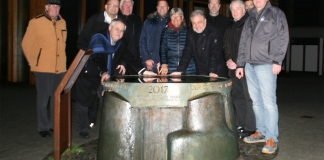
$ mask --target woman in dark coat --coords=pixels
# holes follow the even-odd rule
[[[160,52],[162,68],[161,69],[161,74],[164,75],[176,71],[181,59],[182,54],[185,44],[186,40],[186,36],[188,28],[186,25],[184,18],[183,11],[179,8],[173,8],[170,12],[170,16],[171,20],[168,24],[168,25],[162,32],[161,39]],[[188,67],[186,71],[186,74],[195,74],[196,70],[195,67],[194,56],[192,56]]]

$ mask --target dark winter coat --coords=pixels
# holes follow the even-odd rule
[[[79,76],[72,89],[71,95],[72,99],[84,106],[88,106],[90,107],[94,100],[100,85],[101,75],[102,73],[107,71],[107,55],[103,54],[93,54],[88,61],[86,66],[84,67]],[[112,67],[113,71],[111,76],[115,76],[119,74],[117,69],[115,69],[119,64],[125,65],[125,63],[129,64],[132,68],[134,70],[138,72],[144,68],[139,58],[137,58],[126,49],[127,43],[128,43],[126,39],[122,38],[120,47],[114,55],[112,61]],[[107,35],[103,31],[102,34]]]
[[[142,27],[143,25],[142,20],[139,16],[132,14],[128,16],[122,15],[120,12],[118,16],[118,17],[122,19],[126,22],[126,30],[124,33],[123,37],[124,37],[129,40],[127,47],[131,52],[134,56],[140,57],[139,47],[139,43]]]
[[[226,30],[224,36],[223,43],[223,47],[226,61],[230,59],[232,59],[236,64],[237,59],[238,49],[241,35],[242,31],[245,21],[248,17],[248,14],[245,14],[240,20],[231,22],[231,23]]]
[[[186,70],[190,62],[192,55],[194,55],[196,64],[196,75],[209,75],[209,73],[214,73],[222,77],[227,77],[227,68],[225,64],[225,60],[222,51],[222,43],[220,42],[221,36],[220,31],[214,28],[207,25],[202,33],[197,33],[191,28],[189,29],[187,34],[186,43],[180,63],[178,69],[178,71],[182,72],[186,72]]]
[[[222,38],[223,38],[226,28],[228,27],[230,23],[230,19],[229,18],[224,16],[225,15],[220,14],[214,17],[209,14],[206,15],[207,25],[208,25],[213,27],[217,29],[218,29],[221,34]]]
[[[168,72],[169,74],[177,70],[177,68],[179,65],[182,55],[186,41],[186,38],[188,27],[184,26],[180,26],[179,30],[175,30],[174,28],[170,27],[164,29],[161,36],[161,43],[160,50],[161,60],[161,64],[167,64],[168,66]],[[194,55],[192,55],[192,57],[186,71],[186,74],[195,74],[196,72],[194,59]]]
[[[109,24],[105,22],[104,11],[100,12],[102,13],[96,14],[90,17],[85,25],[82,30],[78,38],[77,43],[77,48],[79,49],[83,49],[88,48],[89,43],[91,39],[94,34],[102,32],[107,31]]]
[[[154,61],[154,65],[153,71],[157,73],[156,64],[160,62],[160,57],[159,52],[160,46],[161,34],[163,29],[166,28],[168,22],[169,22],[170,18],[169,16],[163,17],[163,18],[158,15],[157,12],[153,12],[155,13],[149,15],[147,19],[144,22],[140,38],[140,42],[139,45],[140,49],[140,53],[142,60],[144,66],[146,66],[145,61],[151,59]]]

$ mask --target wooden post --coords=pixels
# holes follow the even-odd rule
[[[62,79],[54,93],[54,160],[60,160],[61,155],[66,149],[71,147],[71,110],[70,91],[81,71],[84,66],[89,58],[92,52],[90,50],[84,51],[85,50],[80,50]]]
[[[17,9],[18,11],[18,0],[10,0],[12,1],[8,1],[8,10],[9,14],[8,15],[8,53],[7,51],[8,57],[8,81],[15,82],[17,82],[17,44],[17,25],[18,21],[17,20],[18,14]]]
[[[139,0],[140,2],[140,7],[139,16],[143,19],[141,20],[145,20],[144,13],[144,6],[145,0]]]

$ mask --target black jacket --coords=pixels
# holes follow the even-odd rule
[[[242,31],[245,21],[248,17],[248,16],[247,12],[240,20],[231,22],[231,23],[226,30],[224,35],[223,44],[224,52],[226,61],[230,59],[232,59],[236,64],[237,59],[239,44]]]
[[[71,95],[72,99],[76,101],[84,106],[88,106],[90,107],[94,100],[100,84],[101,77],[101,73],[107,71],[107,55],[101,54],[93,54],[89,59],[86,65],[81,72],[72,89]],[[113,71],[111,76],[119,75],[119,70],[115,69],[119,64],[125,65],[127,63],[134,71],[138,72],[144,68],[142,64],[140,59],[132,55],[126,48],[128,42],[127,42],[126,38],[121,38],[121,45],[114,55],[112,61],[112,65]],[[104,31],[102,34],[106,35]]]
[[[225,77],[227,76],[227,68],[225,64],[224,56],[222,52],[222,45],[220,41],[222,39],[220,31],[214,28],[207,25],[203,32],[198,34],[191,28],[188,30],[187,35],[185,47],[182,56],[178,69],[178,71],[185,73],[192,56],[194,54],[196,65],[196,75],[209,75],[209,73],[216,73],[218,76]]]
[[[124,37],[129,40],[127,47],[134,56],[140,57],[139,46],[139,41],[141,33],[143,23],[141,18],[139,16],[132,14],[128,16],[122,15],[120,12],[118,16],[118,17],[122,19],[126,22],[126,30],[124,33],[123,37]]]
[[[214,27],[219,30],[220,34],[221,32],[222,39],[226,29],[230,23],[230,19],[228,17],[224,17],[226,16],[220,14],[214,17],[213,17],[209,14],[207,14],[206,17],[207,21],[207,25]]]
[[[78,38],[77,43],[77,48],[80,49],[88,48],[89,43],[93,35],[100,32],[107,31],[109,24],[105,22],[104,23],[105,18],[104,15],[104,11],[100,12],[102,13],[96,14],[90,17],[85,25],[82,30]]]

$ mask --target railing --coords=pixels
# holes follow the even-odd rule
[[[91,50],[80,50],[67,71],[64,76],[54,93],[54,160],[60,160],[61,155],[66,149],[71,147],[71,103],[70,92],[73,85],[80,73],[82,69],[92,53]]]

